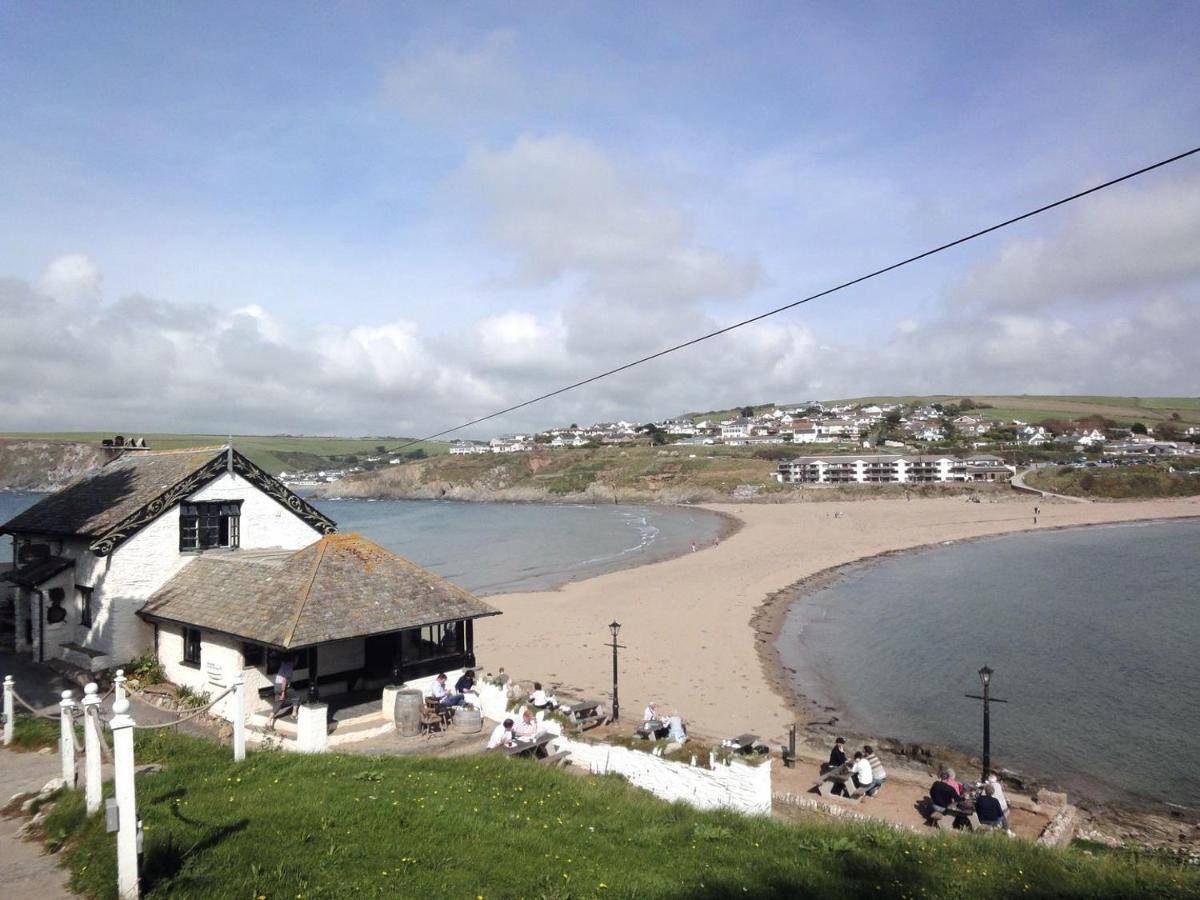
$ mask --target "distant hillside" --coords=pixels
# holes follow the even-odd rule
[[[0,434],[0,490],[45,490],[58,487],[77,475],[104,462],[100,441],[113,437],[112,433],[86,432]],[[282,471],[309,471],[341,467],[364,462],[368,456],[392,456],[385,451],[405,443],[410,439],[394,437],[340,438],[336,437],[233,435],[234,446],[255,463],[275,475]],[[166,449],[223,444],[230,439],[226,435],[139,433],[151,449]],[[437,442],[425,442],[403,449],[401,456],[421,449],[428,457],[446,453],[449,445]]]
[[[873,396],[830,401],[839,404],[901,403],[906,404],[949,403],[969,399],[982,406],[977,407],[990,418],[1005,420],[1016,418],[1027,422],[1038,423],[1048,419],[1077,418],[1100,415],[1126,425],[1139,421],[1148,424],[1169,420],[1200,425],[1200,398],[1158,397],[1012,395],[945,394],[935,395]]]

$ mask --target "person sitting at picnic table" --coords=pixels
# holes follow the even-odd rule
[[[988,781],[984,786],[984,792],[975,798],[975,811],[981,825],[991,828],[1008,830],[1008,824],[1005,812],[1000,802],[995,796],[995,785]]]
[[[643,722],[660,721],[655,702],[650,701],[644,711]]]
[[[873,774],[871,766],[861,750],[854,754],[854,761],[851,768],[851,772],[854,783],[856,787],[869,789],[873,783]]]
[[[456,682],[454,689],[456,693],[464,694],[474,691],[476,682],[474,670],[466,669]]]
[[[838,736],[835,741],[835,745],[831,751],[828,762],[821,766],[821,774],[838,769],[846,763],[847,759],[845,752],[845,737]]]
[[[522,714],[521,721],[516,723],[512,729],[513,737],[527,740],[536,737],[538,730],[538,726],[535,720],[533,711],[529,708],[525,708]]]
[[[945,771],[945,780],[954,787],[960,798],[964,793],[964,786],[962,782],[958,781],[955,770],[951,768],[947,768]]]
[[[506,718],[503,722],[497,725],[490,736],[487,746],[488,751],[502,746],[507,747],[512,746],[514,742],[514,733],[513,735],[514,721],[510,718]]]
[[[672,742],[682,744],[687,742],[688,736],[686,726],[681,717],[677,715],[671,715],[667,721],[667,737]]]
[[[942,814],[946,813],[948,808],[956,805],[961,798],[961,788],[955,787],[955,783],[950,780],[952,772],[943,771],[939,772],[939,779],[932,784],[929,793],[931,803],[934,811]]]
[[[440,706],[446,707],[463,705],[465,699],[461,693],[451,693],[447,687],[447,675],[439,672],[430,690],[430,696],[437,701]]]
[[[872,770],[872,783],[866,792],[868,796],[875,796],[879,792],[887,778],[887,774],[880,760],[873,747],[869,745],[864,745],[863,749],[863,753]]]
[[[529,702],[535,707],[539,709],[555,709],[558,705],[555,697],[547,694],[541,683],[534,681],[533,691],[529,694]]]
[[[996,774],[991,772],[984,783],[992,785],[995,799],[999,802],[1005,814],[1009,811],[1009,805],[1002,786]]]

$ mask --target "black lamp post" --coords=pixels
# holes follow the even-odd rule
[[[991,771],[990,760],[990,704],[994,702],[1005,703],[1009,701],[990,697],[990,680],[994,672],[986,665],[978,671],[983,691],[982,695],[968,694],[964,696],[974,699],[979,699],[983,701],[983,735],[982,776],[985,780]]]
[[[620,645],[616,642],[621,626],[615,619],[608,627],[612,636],[613,664],[612,716],[613,721],[619,721],[618,677],[618,649]]]

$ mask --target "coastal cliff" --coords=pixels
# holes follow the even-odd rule
[[[103,464],[106,459],[103,449],[98,444],[72,441],[0,439],[0,490],[25,491],[50,491],[58,489],[74,478]]]

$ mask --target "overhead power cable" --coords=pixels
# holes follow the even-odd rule
[[[616,374],[752,324],[867,281],[1064,205],[1200,153],[1200,145],[1191,149],[1088,188],[873,271],[797,300],[626,363],[502,409],[427,436],[409,441],[387,452],[395,452],[425,441],[429,441],[496,418],[579,388]]]

